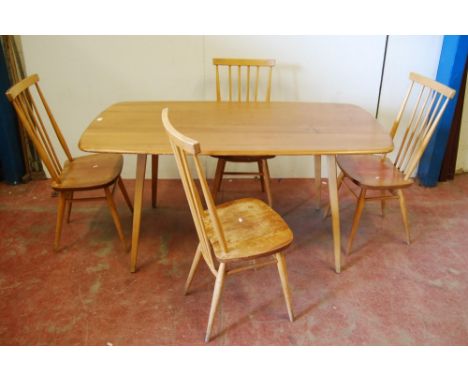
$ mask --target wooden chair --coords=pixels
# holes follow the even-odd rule
[[[214,58],[213,63],[216,67],[216,98],[218,102],[222,102],[221,90],[220,67],[227,67],[228,83],[228,98],[229,102],[247,102],[259,102],[261,98],[259,95],[260,89],[260,79],[261,75],[265,70],[260,71],[261,67],[266,69],[267,82],[264,91],[265,95],[262,101],[266,102],[270,102],[272,70],[276,63],[273,59],[244,59]],[[270,177],[267,159],[275,158],[272,156],[215,156],[218,160],[212,189],[212,193],[215,201],[221,186],[222,179],[224,175],[256,175],[260,177],[262,191],[266,192],[268,203],[272,207],[272,199],[270,187]],[[257,163],[258,167],[258,172],[241,172],[225,171],[226,162],[245,163]],[[237,79],[236,84],[233,83],[233,71],[237,72]],[[252,76],[254,81],[252,93]],[[242,75],[244,73],[244,81]]]
[[[214,317],[218,307],[223,286],[225,276],[242,271],[276,263],[279,273],[289,318],[293,322],[293,314],[285,258],[281,252],[292,243],[293,235],[288,226],[280,216],[266,204],[258,199],[248,198],[231,201],[215,206],[213,198],[208,186],[205,175],[198,156],[200,152],[200,144],[190,138],[183,135],[172,126],[168,118],[168,109],[164,109],[162,113],[163,124],[168,134],[175,157],[198,236],[199,242],[185,286],[185,293],[187,293],[200,260],[202,256],[216,279],[211,305],[205,341],[210,340]],[[188,161],[188,155],[193,156],[193,161],[207,208],[203,208],[200,195],[190,171]],[[215,259],[220,263],[217,270],[215,266]]]
[[[73,201],[78,201],[102,199],[106,199],[115,225],[121,241],[127,250],[127,246],[121,224],[113,198],[113,193],[117,183],[132,213],[134,211],[120,175],[123,164],[123,155],[111,154],[94,154],[73,158],[64,138],[39,86],[39,76],[34,74],[17,83],[6,92],[7,97],[13,105],[20,120],[36,148],[41,159],[47,168],[52,178],[52,187],[58,194],[58,210],[54,246],[55,251],[59,248],[63,219],[65,212],[69,223]],[[75,193],[81,191],[95,190],[96,189],[104,189],[105,197],[98,197],[74,198]],[[67,159],[62,167],[56,151],[53,146],[51,138],[56,139]],[[47,134],[48,129],[52,129],[52,135]]]
[[[342,172],[338,179],[338,188],[344,183],[357,199],[357,205],[347,246],[347,254],[351,251],[352,244],[357,230],[364,205],[366,200],[381,201],[382,216],[384,213],[386,200],[398,199],[406,234],[407,243],[410,244],[410,235],[407,208],[403,190],[414,183],[412,175],[416,168],[447,106],[449,100],[455,96],[455,90],[433,80],[415,73],[409,73],[410,85],[401,107],[390,132],[392,139],[396,136],[403,117],[407,120],[406,127],[399,134],[401,141],[399,149],[394,151],[395,158],[392,162],[387,156],[363,155],[343,155],[337,156],[337,162]],[[345,181],[347,178],[361,189],[358,196]],[[412,100],[415,106],[407,108],[412,112],[406,112],[406,108]],[[368,195],[370,190],[375,195]]]

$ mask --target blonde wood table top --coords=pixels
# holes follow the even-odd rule
[[[288,102],[253,103],[205,102],[162,102],[125,102],[112,105],[93,120],[80,139],[79,146],[83,151],[143,154],[172,154],[168,139],[162,125],[161,114],[163,108],[168,107],[172,123],[183,133],[201,142],[202,154],[219,155],[312,155],[382,153],[389,152],[394,148],[389,134],[372,115],[358,106],[347,104]]]
[[[131,273],[136,271],[141,219],[142,202],[147,154],[152,154],[152,204],[156,207],[158,155],[173,154],[162,123],[161,110],[168,106],[170,120],[181,132],[200,142],[203,155],[315,155],[316,186],[317,196],[320,203],[321,169],[321,155],[326,155],[328,164],[328,183],[333,235],[333,249],[335,261],[335,270],[338,274],[341,269],[341,247],[336,165],[336,154],[366,154],[390,152],[394,147],[390,136],[372,115],[358,106],[347,104],[291,102],[250,103],[210,102],[125,102],[112,105],[95,118],[83,134],[79,143],[80,150],[95,152],[136,154],[137,158],[130,267]]]

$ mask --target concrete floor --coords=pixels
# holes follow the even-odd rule
[[[413,243],[407,246],[397,202],[389,202],[385,218],[381,216],[379,203],[369,203],[365,209],[352,253],[344,258],[344,270],[338,275],[333,271],[332,242],[330,219],[324,221],[314,207],[313,179],[274,180],[272,186],[275,207],[292,228],[296,239],[286,254],[296,320],[289,323],[276,267],[272,266],[231,276],[227,279],[220,309],[215,321],[212,345],[468,345],[468,175],[460,175],[454,180],[430,189],[414,186],[407,193]],[[106,205],[99,202],[81,203],[74,205],[71,223],[64,226],[61,251],[55,253],[52,249],[57,199],[51,196],[49,181],[36,181],[17,186],[0,185],[0,345],[190,345],[203,344],[214,280],[206,266],[201,265],[188,296],[183,296],[183,287],[197,243],[193,224],[179,180],[161,180],[157,209],[150,208],[149,181],[146,185],[138,265],[136,274],[129,273],[129,254],[122,248]],[[221,198],[225,200],[247,195],[263,197],[256,182],[241,180],[224,183]],[[349,233],[354,209],[354,200],[344,188],[340,193],[343,247]],[[131,231],[131,216],[117,190],[118,208],[128,239]],[[129,192],[133,194],[133,181],[125,181]],[[324,200],[328,194],[324,185]]]

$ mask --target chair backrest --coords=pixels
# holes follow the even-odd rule
[[[393,140],[396,134],[403,116],[405,115],[409,118],[406,127],[402,132],[402,140],[394,161],[395,166],[404,173],[407,180],[410,177],[418,164],[447,106],[449,100],[453,98],[456,92],[449,87],[424,76],[414,73],[410,73],[409,78],[411,82],[399,112],[393,124],[390,134]],[[410,99],[414,102],[414,106],[407,114],[405,111]]]
[[[217,101],[222,101],[221,92],[220,67],[227,67],[229,102],[235,101],[242,102],[243,98],[242,95],[245,94],[244,98],[246,102],[252,101],[256,102],[260,100],[266,102],[270,102],[271,88],[272,70],[276,63],[274,59],[243,59],[221,58],[214,58],[213,63],[216,67],[216,97]],[[264,90],[265,95],[264,98],[259,97],[260,81],[261,73],[266,71],[267,78],[266,86]],[[237,81],[233,82],[234,72],[237,72]],[[237,97],[233,97],[233,90],[236,88]],[[242,75],[245,71],[245,81],[242,80]],[[253,98],[251,92],[252,84],[253,79]],[[232,67],[237,67],[237,70],[233,70]],[[261,68],[266,69],[261,71]]]
[[[20,120],[22,125],[28,134],[36,149],[41,159],[46,166],[52,178],[56,183],[60,183],[60,176],[63,170],[56,151],[53,146],[49,135],[47,131],[51,127],[57,138],[64,153],[69,161],[73,160],[71,153],[41,90],[39,86],[39,76],[35,74],[24,79],[13,86],[6,92],[6,96],[13,105]]]
[[[176,161],[184,189],[202,248],[202,253],[211,271],[216,274],[216,270],[213,259],[213,252],[208,235],[208,231],[213,232],[217,240],[220,249],[224,254],[228,250],[224,234],[208,184],[206,180],[205,174],[199,158],[200,148],[200,144],[196,141],[184,135],[175,129],[168,118],[168,110],[166,107],[162,112],[162,119],[164,127],[169,137],[169,139]],[[200,194],[196,185],[189,167],[188,156],[192,156],[204,199],[207,207],[210,224],[206,225],[206,212],[202,205]]]

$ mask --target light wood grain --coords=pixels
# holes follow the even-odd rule
[[[288,315],[291,322],[295,321],[294,320],[294,315],[292,305],[291,292],[289,286],[287,268],[284,254],[278,253],[276,256],[278,270],[281,282],[283,293],[285,300],[287,308]]]
[[[406,205],[406,200],[404,196],[404,193],[402,189],[398,189],[397,192],[400,204],[400,208],[402,216],[404,226],[406,235],[407,244],[409,245],[411,241],[409,225],[408,211]]]
[[[163,108],[167,106],[171,108],[171,119],[177,121],[178,129],[204,143],[201,154],[213,155],[318,155],[341,154],[384,153],[392,150],[393,146],[391,139],[378,122],[368,112],[354,105],[342,104],[291,102],[250,103],[200,102],[185,102],[165,101],[163,102],[125,102],[112,105],[96,117],[82,135],[79,146],[86,151],[136,154],[141,155],[154,154],[159,155],[172,154],[172,150],[160,117]],[[136,265],[141,207],[137,200],[139,194],[135,193],[134,207],[135,211],[132,238],[132,263]],[[207,249],[203,247],[202,253],[206,261],[209,261]],[[339,238],[334,234],[334,249]],[[215,273],[215,268],[211,265],[210,270]],[[339,218],[335,218],[335,222],[339,225]],[[337,209],[331,213],[338,213]]]
[[[226,273],[225,270],[227,264],[221,263],[219,266],[212,297],[212,300],[210,308],[207,329],[205,337],[205,342],[209,342],[211,338],[211,334],[213,326],[215,316],[218,309],[222,291],[224,286],[224,281]]]
[[[219,220],[224,229],[224,233],[225,241],[229,251],[225,253],[221,249],[211,223],[209,214],[205,213],[203,217],[205,227],[214,251],[219,261],[231,262],[241,259],[246,260],[277,253],[292,241],[292,233],[282,218],[267,205],[263,202],[257,199],[249,198],[244,198],[216,205],[216,210]]]
[[[117,182],[121,182],[120,175],[123,164],[123,155],[111,154],[96,154],[73,158],[67,144],[48,103],[39,85],[39,77],[36,73],[19,82],[8,90],[6,94],[13,106],[23,126],[34,145],[41,159],[47,168],[52,178],[51,187],[59,193],[59,197],[54,247],[57,251],[59,247],[64,213],[69,223],[72,205],[73,201],[84,201],[102,199],[107,199],[112,216],[121,241],[126,246],[122,228],[109,187],[115,186]],[[74,198],[75,194],[81,191],[102,189],[106,196],[101,197],[81,198]],[[59,159],[59,151],[68,159],[62,164]],[[55,137],[59,144],[57,149],[52,143]],[[120,186],[125,198],[126,192],[122,182]]]
[[[158,172],[158,168],[159,156],[155,154],[154,153],[151,157],[152,162],[151,165],[152,182],[151,183],[152,207],[156,209],[157,203],[157,188]]]
[[[275,65],[275,60],[269,59],[244,59],[222,58],[214,58],[213,63],[216,69],[216,98],[218,102],[222,101],[221,93],[222,84],[220,72],[223,69],[228,72],[228,79],[227,83],[229,96],[228,98],[229,102],[233,102],[233,92],[234,88],[232,80],[232,67],[237,67],[237,86],[235,89],[237,93],[236,102],[269,102],[271,97],[271,90],[272,70]],[[262,190],[266,192],[268,203],[272,207],[272,196],[270,186],[270,178],[267,160],[273,158],[273,156],[217,156],[218,160],[217,170],[212,191],[215,201],[224,175],[250,175],[259,176]],[[258,172],[242,172],[224,171],[227,162],[246,163],[258,162]],[[266,79],[265,84],[264,97],[259,98],[259,87],[261,74],[266,71]],[[254,78],[252,83],[251,69],[255,69],[253,74]],[[251,92],[252,85],[254,96],[252,101],[251,97]]]
[[[192,263],[184,288],[184,294],[187,294],[191,285],[193,278],[198,267],[200,261],[202,257],[202,248],[200,243],[197,247]]]
[[[270,174],[267,159],[261,159],[260,161],[262,170],[259,174],[261,183],[264,189],[267,196],[267,199],[269,206],[273,206],[273,202],[271,190],[270,179]]]
[[[130,211],[133,215],[133,207],[126,189],[124,185],[123,181],[121,177],[119,177],[118,182],[118,184],[126,203],[129,208]]]
[[[66,208],[66,218],[67,224],[70,223],[71,213],[72,209],[73,193],[74,192],[69,192],[66,197],[67,201]]]
[[[399,199],[407,243],[410,244],[409,218],[403,191],[414,183],[412,176],[450,100],[455,94],[454,90],[431,79],[415,73],[409,73],[410,84],[399,111],[393,123],[390,133],[393,139],[400,132],[401,144],[396,149],[395,158],[393,162],[385,156],[360,155],[338,156],[337,163],[343,172],[345,180],[349,179],[360,188],[360,193],[347,246],[347,253],[351,251],[352,243],[357,231],[359,220],[366,200],[375,200],[381,202],[382,216],[384,215],[385,201],[395,199]],[[367,190],[377,190],[379,194],[375,196],[366,196]],[[410,109],[407,105],[413,105]]]
[[[314,158],[315,176],[315,183],[316,203],[316,209],[319,210],[321,206],[321,184],[322,180],[321,171],[321,156],[317,154]]]
[[[141,214],[143,194],[145,172],[146,168],[147,154],[139,154],[137,157],[137,167],[135,184],[134,199],[134,206],[132,238],[131,252],[130,263],[130,271],[135,273],[137,263],[138,253],[139,237],[141,221]]]
[[[52,187],[56,190],[69,190],[71,191],[79,189],[84,190],[89,189],[93,189],[111,185],[115,183],[121,172],[123,164],[123,158],[121,155],[109,154],[93,154],[75,158],[71,161],[66,160],[63,166],[63,170],[58,178],[52,181]]]
[[[162,112],[162,119],[170,141],[199,240],[199,244],[185,286],[185,293],[187,293],[202,255],[216,278],[205,340],[210,341],[215,316],[219,303],[224,281],[226,275],[277,263],[288,312],[291,322],[293,319],[292,306],[284,255],[277,254],[289,246],[293,239],[292,231],[281,217],[270,207],[262,201],[251,198],[246,198],[215,205],[199,157],[202,147],[199,143],[176,130],[169,120],[167,108]],[[200,185],[201,193],[195,183],[195,178],[190,171],[189,158],[192,159]],[[274,261],[257,263],[258,258],[272,257]],[[218,270],[214,269],[215,259],[219,263]],[[203,207],[202,201],[208,208]],[[251,261],[254,263],[244,264]],[[227,269],[228,264],[231,269]]]
[[[332,217],[332,228],[334,240],[333,244],[333,248],[335,267],[335,272],[340,274],[341,270],[341,237],[340,224],[339,211],[338,196],[337,177],[336,172],[337,170],[336,159],[334,155],[328,155],[327,158],[329,178],[328,184],[329,188],[329,194],[330,206]]]
[[[354,214],[352,226],[347,246],[347,254],[349,254],[351,250],[352,245],[359,223],[365,203],[365,198],[367,189],[366,188],[362,188],[360,194],[358,198],[357,206]]]
[[[411,186],[414,182],[412,178],[406,179],[404,174],[394,166],[390,159],[372,155],[346,155],[338,156],[338,164],[341,170],[343,171],[347,178],[351,177],[358,183],[374,189],[387,189],[394,186],[404,188]]]
[[[227,72],[228,76],[227,86],[229,95],[228,99],[230,102],[235,100],[238,102],[256,102],[260,101],[269,102],[271,97],[271,91],[272,69],[276,65],[276,61],[272,59],[249,59],[227,58],[214,58],[213,62],[216,72],[216,97],[217,101],[222,101],[221,90],[223,88],[222,71]],[[265,83],[264,96],[259,98],[260,77],[267,79],[261,81]],[[237,68],[236,73],[237,79],[236,86],[233,86],[232,76],[233,68]],[[254,95],[253,100],[251,99],[252,87]],[[233,97],[234,89],[237,96]],[[252,68],[254,78],[252,82]]]
[[[127,250],[128,249],[125,237],[123,230],[117,210],[115,204],[112,193],[109,188],[110,187],[105,187],[104,189],[108,205],[115,225],[120,239],[123,244],[125,249]]]
[[[260,155],[311,155],[383,153],[392,151],[393,145],[389,135],[370,113],[355,105],[343,104],[288,102],[255,103],[201,102],[171,102],[126,102],[112,105],[93,120],[81,137],[79,146],[83,151],[137,154],[173,154],[168,139],[164,132],[160,116],[163,108],[168,107],[171,111],[171,119],[181,132],[203,143],[203,150],[200,154],[209,155],[253,156]]]
[[[63,219],[65,207],[65,203],[66,197],[64,192],[60,192],[58,196],[57,218],[54,245],[54,250],[58,250],[59,248],[60,241],[63,222]]]

